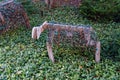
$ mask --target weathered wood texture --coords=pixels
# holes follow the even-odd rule
[[[53,8],[61,6],[70,6],[79,7],[81,4],[82,0],[32,0],[32,2],[36,3],[42,1],[44,1],[47,5],[49,8]]]
[[[27,14],[24,9],[22,5],[19,3],[14,1],[14,0],[10,0],[8,1],[4,1],[0,2],[0,32],[3,33],[1,32],[6,31],[11,28],[15,28],[21,25],[23,25],[27,27],[28,28],[30,28],[30,25],[29,20]]]
[[[49,5],[50,8],[52,8],[60,6],[72,6],[79,7],[81,4],[81,0],[45,0],[45,2],[48,6]]]
[[[35,27],[33,27],[32,32],[32,38],[37,39],[39,39],[39,37],[44,30],[48,30],[47,46],[48,53],[49,57],[52,61],[53,62],[54,62],[54,58],[52,50],[52,45],[55,44],[59,45],[59,43],[63,43],[65,47],[67,45],[75,47],[80,47],[78,46],[86,47],[90,47],[94,48],[95,57],[95,61],[98,62],[100,61],[100,40],[99,42],[96,36],[96,34],[92,27],[88,26],[81,26],[65,25],[66,24],[62,25],[64,24],[50,23],[44,22],[41,26]]]

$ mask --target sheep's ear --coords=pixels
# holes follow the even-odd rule
[[[33,39],[37,39],[37,27],[33,27],[32,32],[32,37]]]
[[[46,24],[48,22],[46,21],[42,24]]]
[[[46,26],[47,22],[46,20],[41,26],[42,27]]]

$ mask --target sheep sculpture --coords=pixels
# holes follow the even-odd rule
[[[30,28],[30,25],[29,20],[27,14],[24,9],[22,5],[21,3],[20,5],[20,3],[13,0],[8,0],[0,2],[0,33],[1,33],[8,30],[8,29],[18,27],[19,25],[23,25],[27,27],[28,28]]]
[[[53,43],[57,44],[65,42],[65,44],[69,44],[70,42],[71,46],[77,46],[92,47],[94,48],[95,56],[95,61],[98,62],[100,61],[100,48],[101,50],[100,44],[101,46],[100,41],[98,41],[96,37],[93,36],[96,36],[95,32],[92,27],[88,26],[77,26],[71,25],[61,24],[50,22],[45,21],[41,26],[33,27],[32,32],[32,38],[35,39],[39,39],[39,38],[41,34],[44,30],[48,30],[48,36],[46,44],[49,58],[53,61],[51,62],[55,62],[55,60],[53,54],[52,47]]]

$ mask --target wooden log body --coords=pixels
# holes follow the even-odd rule
[[[30,25],[29,20],[27,14],[24,9],[22,5],[19,3],[14,1],[14,0],[10,0],[8,1],[4,1],[0,2],[0,32],[2,32],[8,30],[10,28],[14,28],[20,26],[18,25],[23,25],[27,27],[28,28],[30,28]]]
[[[45,0],[45,2],[48,6],[50,8],[54,8],[60,6],[72,6],[79,7],[81,5],[81,1],[83,0]]]
[[[58,24],[44,22],[40,27],[38,26],[39,27],[34,27],[32,31],[32,38],[37,39],[39,39],[40,34],[45,30],[49,30],[48,31],[47,46],[49,58],[53,61],[51,62],[54,62],[54,58],[52,50],[52,47],[53,43],[57,44],[61,43],[66,44],[70,44],[72,46],[79,46],[90,47],[94,47],[95,55],[95,61],[98,62],[100,61],[100,43],[97,39],[95,32],[92,28],[93,27],[79,26],[68,25]]]
[[[44,4],[46,4],[48,8],[54,8],[62,6],[70,6],[79,7],[81,5],[82,1],[83,0],[32,0],[33,3],[44,2],[46,3]]]

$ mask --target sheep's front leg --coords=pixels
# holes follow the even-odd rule
[[[47,47],[48,55],[51,61],[54,62],[55,62],[52,49],[52,44],[54,36],[54,31],[49,31],[48,35],[47,44],[46,42]]]
[[[29,19],[26,12],[25,12],[23,7],[22,6],[23,11],[20,11],[23,13],[21,13],[23,17],[25,24],[26,27],[28,28],[32,27],[30,25]]]
[[[95,56],[95,60],[96,62],[100,62],[100,54],[101,46],[100,42],[96,42],[96,49]]]

